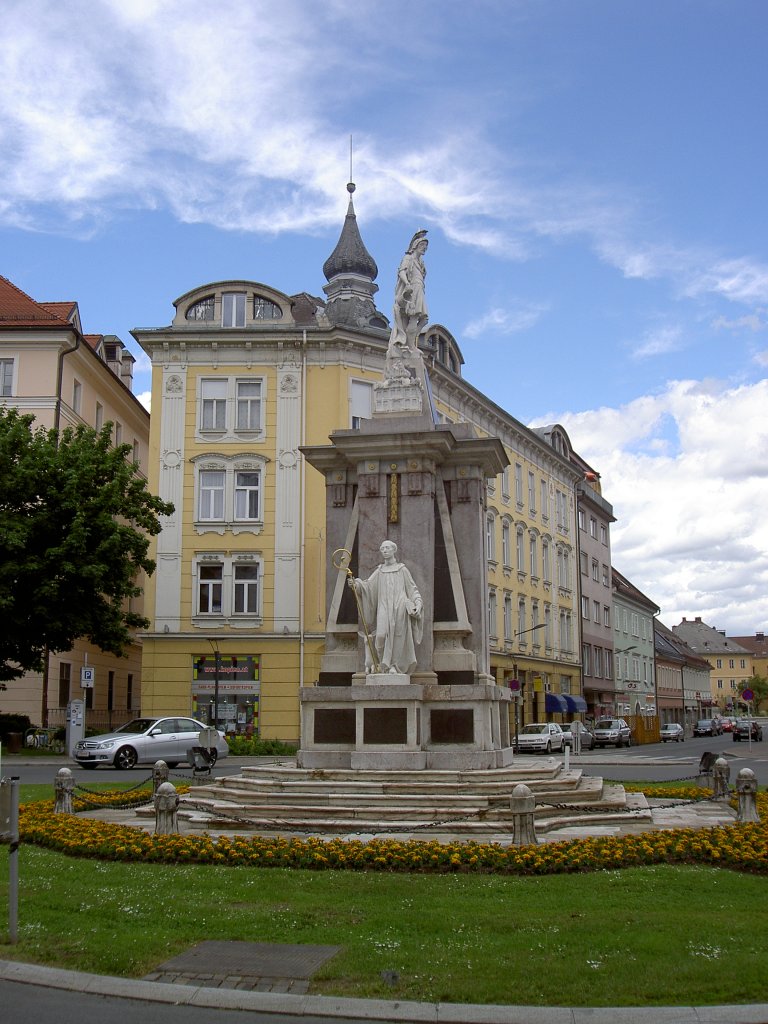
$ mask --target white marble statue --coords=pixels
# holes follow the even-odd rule
[[[355,588],[360,598],[364,619],[372,630],[374,645],[381,672],[410,675],[416,666],[415,646],[421,642],[423,633],[423,602],[409,569],[396,559],[397,545],[386,539],[379,547],[383,561],[366,581],[358,578],[348,580],[350,586]],[[376,671],[370,658],[366,657],[366,672]]]
[[[428,244],[425,230],[419,230],[413,237],[399,267],[396,281],[393,314],[393,322],[388,351],[391,356],[406,350],[416,351],[418,335],[426,326],[428,319],[425,288],[426,267],[423,260]]]

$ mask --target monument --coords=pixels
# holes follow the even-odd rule
[[[433,405],[429,377],[417,340],[427,325],[424,255],[428,244],[424,229],[415,233],[397,270],[392,325],[382,382],[374,386],[373,415],[356,429],[333,432],[329,445],[302,448],[305,458],[326,478],[326,585],[327,603],[326,648],[317,685],[301,689],[302,728],[298,764],[301,768],[404,769],[488,769],[510,765],[509,691],[497,685],[489,670],[486,563],[484,534],[486,481],[502,471],[509,462],[498,438],[479,438],[468,424],[440,424]]]

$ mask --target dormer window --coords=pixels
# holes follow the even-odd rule
[[[245,326],[245,304],[246,296],[244,292],[224,292],[222,295],[222,327],[227,328],[241,328]]]
[[[192,321],[212,321],[214,317],[214,296],[208,296],[189,307],[186,313],[186,319]]]
[[[277,320],[282,318],[282,310],[277,304],[260,296],[254,296],[253,315],[253,320]]]

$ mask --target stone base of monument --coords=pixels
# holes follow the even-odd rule
[[[303,687],[300,693],[302,717],[300,750],[297,755],[297,767],[312,769],[325,768],[376,769],[384,771],[429,769],[476,770],[499,768],[513,763],[513,753],[509,738],[508,692],[492,684],[448,685],[408,682],[409,676],[392,674],[373,674],[366,677],[356,675],[352,686]]]
[[[654,819],[643,793],[626,793],[623,787],[563,766],[562,761],[552,758],[537,758],[520,765],[486,771],[303,769],[285,765],[256,765],[243,767],[242,775],[221,777],[204,786],[194,786],[180,799],[179,819],[192,829],[250,831],[267,834],[343,836],[353,838],[357,835],[432,835],[471,838],[513,836],[516,810],[514,796],[517,785],[525,784],[536,801],[532,816],[536,832],[543,834],[569,827],[648,823]]]

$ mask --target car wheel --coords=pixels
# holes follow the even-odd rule
[[[133,768],[137,762],[137,755],[135,750],[131,746],[126,746],[120,748],[117,752],[114,759],[114,766],[119,769],[123,770]]]
[[[209,750],[210,766],[212,767],[216,764],[218,757],[218,751],[214,748],[210,748]]]
[[[546,746],[546,750],[545,751],[546,755],[551,755],[552,750],[552,746],[550,741],[548,741]]]
[[[632,739],[630,735],[627,739],[626,743],[626,747],[629,748],[632,746]]]

